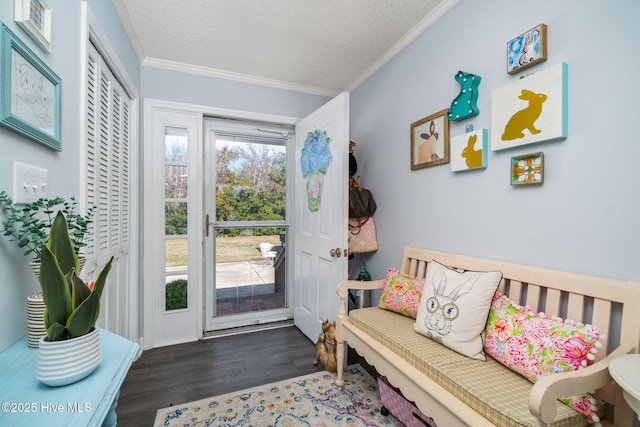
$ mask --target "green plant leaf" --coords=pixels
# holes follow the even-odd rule
[[[94,288],[94,292],[96,292],[100,298],[101,297],[103,289],[106,283],[107,276],[111,268],[112,262],[114,258],[113,255],[105,265],[99,274],[95,282]]]
[[[48,311],[46,307],[45,306],[44,312],[44,316],[43,314],[44,320],[44,324],[46,329],[48,329],[51,325],[49,319]]]
[[[67,319],[71,312],[71,296],[66,279],[59,266],[55,255],[45,246],[42,251],[42,254],[39,279],[43,295],[43,299],[48,311],[48,317],[51,324],[59,323],[63,325],[66,324]]]
[[[50,326],[47,330],[47,337],[49,342],[55,341],[59,341],[63,340],[67,338],[67,331],[65,327],[59,323],[56,322]]]
[[[95,292],[91,292],[88,298],[83,301],[73,313],[69,317],[66,325],[70,338],[75,338],[87,334],[94,326],[99,316],[100,304],[100,296]]]
[[[63,213],[59,211],[56,216],[52,224],[49,238],[46,245],[56,257],[61,270],[65,275],[73,269],[77,272],[79,269],[79,262],[76,254],[73,248],[71,240],[69,236],[67,223]]]
[[[72,310],[74,310],[86,299],[87,299],[91,292],[91,290],[84,282],[84,281],[75,274],[75,271],[72,271],[67,274],[66,279],[69,285],[71,291],[72,303]]]

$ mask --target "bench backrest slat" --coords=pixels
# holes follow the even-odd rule
[[[528,286],[527,289],[526,306],[533,307],[538,307],[540,303],[540,287],[536,286]]]
[[[609,335],[609,330],[612,312],[612,306],[610,302],[605,300],[595,298],[593,302],[593,310],[592,319],[591,323],[598,326],[603,333]],[[596,353],[596,361],[602,359],[608,352],[606,348]]]
[[[509,290],[508,295],[512,301],[516,302],[519,304],[523,303],[522,302],[523,288],[523,284],[520,282],[516,280],[509,280]]]
[[[561,293],[559,290],[547,288],[545,305],[544,306],[543,312],[550,316],[559,316],[560,314]]]
[[[418,278],[425,278],[428,262],[435,260],[445,265],[461,270],[490,271],[501,271],[504,275],[498,290],[517,303],[529,306],[532,310],[543,312],[548,316],[556,316],[595,325],[609,338],[607,344],[597,355],[597,360],[613,350],[622,342],[635,347],[637,352],[640,345],[640,310],[636,309],[640,298],[640,282],[599,277],[491,260],[433,251],[407,246],[404,250],[400,271]]]
[[[567,313],[565,317],[568,319],[576,319],[580,321],[584,322],[583,314],[584,312],[584,295],[580,295],[575,293],[569,293],[568,298],[568,306]]]

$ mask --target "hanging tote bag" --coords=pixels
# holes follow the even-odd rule
[[[378,247],[375,224],[373,215],[368,217],[352,218],[349,219],[349,248],[352,253],[364,253],[377,251]]]
[[[375,201],[370,191],[360,186],[356,178],[350,178],[349,199],[349,218],[360,218],[373,216],[377,208]]]

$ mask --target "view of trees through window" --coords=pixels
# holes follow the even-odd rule
[[[286,237],[286,227],[282,227],[286,218],[286,154],[284,141],[280,142],[227,137],[215,139],[216,174],[215,179],[215,217],[218,224],[215,231],[215,310],[213,316],[219,318],[287,308],[284,254],[283,250]],[[222,266],[226,263],[236,263],[233,271]]]
[[[278,145],[250,142],[222,141],[217,140],[216,145],[216,221],[220,222],[231,221],[272,221],[285,220],[286,206],[286,154],[284,145]],[[225,228],[217,231],[218,236],[223,235],[232,237],[237,235],[246,229]],[[253,229],[253,235],[264,235],[273,233],[273,228]]]
[[[284,146],[267,144],[243,142],[216,141],[216,221],[264,221],[285,220],[286,206],[286,154]],[[186,144],[176,144],[169,145],[165,152],[165,198],[171,200],[165,203],[165,235],[187,235],[187,203],[175,199],[186,200],[187,190]],[[235,233],[234,229],[225,229],[218,232],[232,237]],[[260,235],[261,230],[255,230],[255,235]],[[271,232],[270,228],[261,231]]]

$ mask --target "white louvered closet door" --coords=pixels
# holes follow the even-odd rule
[[[114,260],[101,301],[101,312],[98,324],[107,330],[132,339],[132,314],[137,311],[131,306],[130,257],[130,189],[130,148],[131,100],[93,45],[89,43],[87,63],[87,115],[85,169],[86,207],[95,206],[94,218],[84,250],[87,260],[82,276],[86,280],[96,278],[105,263],[114,255]]]

